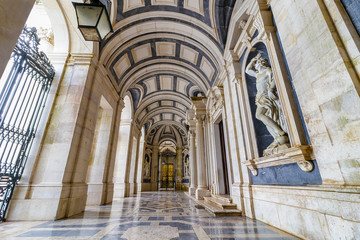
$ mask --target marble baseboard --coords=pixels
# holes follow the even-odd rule
[[[37,185],[32,185],[28,186],[22,185],[17,186],[8,211],[7,220],[11,221],[20,220],[53,220],[75,215],[84,211],[86,205],[87,191],[87,184],[77,184],[43,185],[39,184]]]
[[[338,187],[334,186],[304,187],[264,186],[252,186],[250,187],[244,187],[244,202],[246,207],[244,212],[248,217],[252,217],[252,212],[256,219],[282,229],[305,239],[313,239],[315,235],[319,239],[360,239],[360,187]]]
[[[137,184],[135,183],[129,183],[130,186],[129,189],[130,187],[129,196],[133,196],[132,195],[137,193]]]
[[[94,184],[88,183],[87,199],[86,204],[87,205],[100,205],[102,204],[103,194],[105,194],[103,184]]]
[[[130,184],[128,183],[115,183],[114,186],[114,199],[116,199],[130,196]]]
[[[147,191],[151,191],[152,189],[151,183],[142,183],[141,186],[141,190],[142,192]]]

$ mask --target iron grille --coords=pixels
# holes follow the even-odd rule
[[[36,28],[29,28],[25,27],[20,36],[17,44],[12,54],[6,70],[3,77],[0,82],[0,221],[5,221],[5,216],[16,185],[21,178],[38,125],[55,72],[53,67],[45,54],[39,50],[39,39],[36,33]]]

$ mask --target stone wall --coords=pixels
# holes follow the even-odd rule
[[[343,47],[336,32],[332,32],[331,21],[326,13],[326,7],[317,2],[311,1],[292,2],[285,6],[278,1],[272,1],[271,5],[283,47],[299,100],[309,132],[324,184],[339,184],[358,185],[360,181],[360,173],[357,169],[359,165],[360,147],[359,137],[360,125],[360,103],[359,94],[354,86],[354,81],[358,81],[358,76],[352,76],[348,64],[347,54],[342,52]]]
[[[257,186],[252,187],[252,196],[245,194],[245,198],[250,198],[253,202],[254,212],[255,218],[269,224],[306,239],[357,239],[360,235],[360,220],[359,207],[360,203],[359,198],[358,188],[334,188],[325,186],[323,187],[306,187],[308,188],[299,187]]]

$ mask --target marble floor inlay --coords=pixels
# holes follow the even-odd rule
[[[90,239],[113,240],[117,239],[140,240],[157,240],[180,239],[192,240],[193,239],[215,240],[222,239],[265,239],[269,240],[278,239],[298,239],[275,228],[255,220],[244,217],[215,217],[203,209],[196,208],[196,203],[190,199],[182,192],[149,192],[139,194],[139,195],[121,200],[114,201],[112,205],[98,206],[89,206],[84,213],[63,220],[42,222],[7,222],[0,224],[0,239],[28,239]]]

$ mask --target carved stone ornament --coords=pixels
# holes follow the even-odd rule
[[[260,33],[264,31],[264,24],[261,17],[260,13],[258,13],[258,15],[257,13],[255,17],[254,15],[254,20],[253,25],[252,27],[258,30],[259,34]],[[251,31],[254,31],[254,29],[251,29]]]
[[[293,163],[297,163],[301,170],[308,172],[312,171],[314,168],[314,164],[309,160],[312,160],[312,150],[311,146],[298,146],[300,147],[295,147],[284,150],[279,153],[269,156],[261,157],[261,158],[244,161],[243,164],[247,166],[255,177],[258,175],[258,168],[261,168],[281,165]]]
[[[218,110],[222,109],[223,105],[224,105],[223,98],[221,90],[217,87],[210,91],[209,98],[210,104],[209,109],[210,107],[210,115],[212,115],[218,111]]]
[[[248,21],[242,20],[239,22],[239,26],[241,29],[245,29],[247,22]]]

